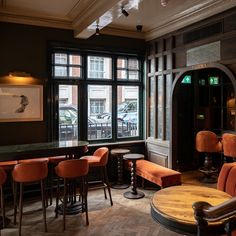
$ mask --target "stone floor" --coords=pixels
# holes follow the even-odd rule
[[[89,215],[90,224],[86,227],[85,220],[85,214],[80,214],[66,217],[66,231],[62,232],[62,216],[55,218],[54,210],[55,208],[55,203],[47,208],[47,218],[48,232],[44,233],[42,218],[41,203],[38,199],[32,200],[26,199],[24,206],[24,210],[22,232],[22,236],[58,236],[62,235],[69,236],[93,236],[155,236],[179,236],[179,234],[170,231],[153,221],[150,215],[150,199],[156,190],[141,190],[146,193],[144,198],[137,200],[130,200],[123,197],[123,192],[128,190],[122,190],[112,189],[112,194],[114,205],[110,207],[110,201],[104,199],[104,195],[102,190],[98,190],[90,191],[88,195]],[[202,185],[198,180],[199,176],[199,172],[187,172],[183,174],[183,184]],[[16,224],[16,226],[10,223],[7,228],[1,231],[1,236],[11,236],[18,235],[18,229]],[[7,216],[12,222],[13,216],[12,205],[7,205]],[[214,183],[213,185],[208,185],[208,187],[216,187]]]

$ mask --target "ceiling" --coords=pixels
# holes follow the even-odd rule
[[[236,0],[49,0],[0,0],[0,21],[51,27],[66,29],[73,29],[75,38],[87,38],[94,34],[97,26],[99,27],[101,33],[115,35],[145,39],[150,40],[198,21],[236,6]],[[140,33],[136,29],[136,25],[142,25],[142,30]],[[130,15],[126,16],[122,14],[122,8]]]

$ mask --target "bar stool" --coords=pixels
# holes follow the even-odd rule
[[[56,181],[58,177],[56,176],[55,171],[55,167],[62,161],[66,160],[67,158],[67,156],[52,156],[54,157],[49,157],[48,160],[48,164],[49,172],[48,181],[50,194],[49,195],[50,201],[50,205],[52,205],[53,190],[53,186],[54,180]]]
[[[225,133],[222,135],[222,139],[223,151],[225,157],[232,157],[230,158],[236,159],[236,136],[235,134]]]
[[[201,179],[202,182],[209,183],[213,183],[217,182],[217,179],[212,176],[218,172],[218,170],[214,167],[212,165],[212,158],[211,154],[214,153],[218,153],[222,151],[222,145],[218,138],[216,134],[210,131],[201,131],[197,133],[196,138],[196,150],[199,152],[205,153],[205,155],[204,166],[198,170],[204,174],[204,178]]]
[[[5,207],[4,198],[3,189],[3,185],[6,181],[7,177],[6,173],[4,169],[0,167],[0,183],[1,199],[1,206],[2,222],[2,227],[4,228],[6,227],[5,214]]]
[[[42,206],[43,212],[44,224],[45,232],[47,232],[46,218],[45,197],[45,190],[44,181],[47,177],[48,173],[48,169],[47,162],[45,161],[34,161],[32,162],[28,162],[19,164],[15,166],[12,172],[14,183],[14,224],[16,224],[17,205],[16,201],[17,197],[17,183],[21,184],[20,185],[20,190],[19,211],[19,235],[21,235],[22,216],[23,212],[23,188],[24,184],[35,182],[40,182],[41,188]]]
[[[111,195],[110,184],[108,179],[107,170],[106,166],[107,166],[109,152],[108,148],[104,147],[100,147],[102,148],[99,148],[94,152],[92,156],[84,156],[79,159],[84,159],[88,160],[89,166],[89,168],[99,168],[100,170],[100,174],[101,180],[98,180],[103,184],[100,186],[88,188],[91,189],[95,189],[102,188],[104,189],[104,193],[105,199],[107,199],[106,190],[107,189],[109,194],[111,207],[113,204],[113,203]],[[94,181],[97,182],[99,182],[98,181]],[[91,183],[93,182],[88,182]]]
[[[55,171],[58,176],[62,178],[63,178],[64,182],[63,205],[63,230],[65,230],[66,226],[66,217],[65,219],[67,205],[68,193],[68,183],[78,179],[80,180],[80,196],[82,199],[82,212],[86,211],[86,225],[90,224],[89,223],[88,217],[87,196],[88,187],[87,180],[87,176],[89,168],[88,161],[86,160],[74,159],[72,160],[68,160],[62,161],[55,167]],[[56,218],[58,215],[58,205],[60,192],[59,189],[59,184],[57,189],[56,204],[56,208],[55,210],[56,214]],[[73,194],[72,198],[74,197],[75,191],[73,191],[68,194],[72,193]],[[73,190],[75,186],[72,185]],[[76,183],[74,182],[75,183],[70,183],[72,184]]]

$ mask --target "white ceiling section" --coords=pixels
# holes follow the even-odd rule
[[[236,0],[50,0],[0,0],[0,21],[43,26],[66,29],[73,29],[75,38],[87,38],[94,34],[98,24],[101,33],[106,34],[138,38],[142,38],[146,40],[150,40],[198,21],[236,6]],[[137,32],[136,25],[143,25],[142,32]],[[126,18],[121,12],[123,7],[129,14]],[[166,7],[160,4],[164,1]]]

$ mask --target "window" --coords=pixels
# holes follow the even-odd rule
[[[140,73],[140,69],[139,62],[137,59],[125,58],[118,58],[117,61],[117,77],[118,79],[127,80],[139,80]]]
[[[142,133],[141,120],[142,80],[141,62],[138,58],[130,57],[121,57],[114,55],[108,55],[104,56],[98,53],[94,55],[87,54],[87,52],[79,53],[67,51],[65,52],[55,51],[52,55],[52,80],[54,84],[52,99],[55,105],[55,111],[58,111],[58,116],[54,119],[57,124],[53,125],[53,137],[62,140],[71,140],[75,139],[88,140],[93,143],[96,142],[114,141],[122,139],[137,139],[141,137]],[[83,64],[84,61],[88,63]]]
[[[88,77],[94,79],[111,79],[111,58],[106,57],[88,56]]]
[[[53,74],[53,78],[80,78],[81,76],[81,69],[82,65],[81,60],[81,56],[79,55],[63,53],[54,53],[53,56],[53,71],[52,69]]]
[[[90,114],[96,115],[97,114],[101,114],[105,112],[105,107],[106,99],[90,99]]]

